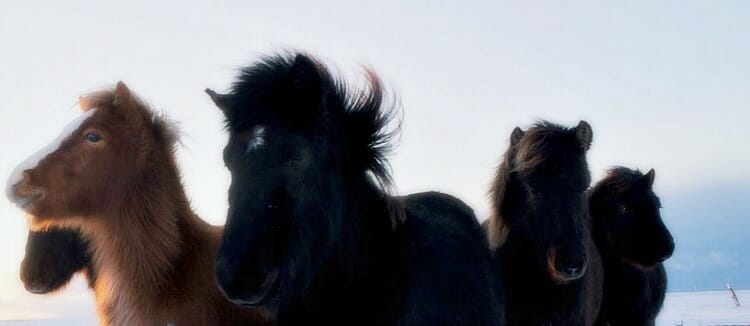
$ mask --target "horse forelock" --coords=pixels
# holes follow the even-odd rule
[[[289,123],[307,114],[306,110],[322,109],[320,114],[313,117],[307,116],[317,127],[311,131],[326,139],[330,145],[331,154],[344,174],[371,179],[384,194],[392,193],[392,177],[387,157],[400,130],[400,123],[392,124],[399,112],[398,99],[390,97],[377,74],[371,69],[365,68],[366,87],[355,87],[344,78],[334,75],[322,61],[308,54],[290,51],[264,57],[258,63],[241,69],[238,78],[233,84],[229,95],[230,104],[225,111],[225,127],[231,133],[242,133],[265,119],[272,119],[277,123]],[[301,108],[288,108],[290,94],[300,91],[298,82],[293,76],[296,63],[308,61],[306,73],[313,75],[317,82],[309,85],[320,89],[305,89],[301,91],[320,94],[320,103],[301,103],[309,107]],[[391,203],[396,216],[401,216],[398,203]]]
[[[333,81],[325,66],[312,56],[292,51],[286,51],[262,57],[254,64],[241,68],[238,76],[232,84],[229,96],[230,100],[225,109],[225,128],[231,132],[241,132],[251,127],[262,115],[277,113],[283,109],[283,105],[293,91],[295,81],[290,79],[297,56],[301,56],[313,62],[324,86],[333,85]]]
[[[606,176],[595,185],[592,187],[592,191],[594,190],[605,191],[612,195],[626,192],[634,187],[644,176],[639,170],[634,170],[618,166],[619,167],[614,167],[608,170]]]
[[[513,159],[514,163],[514,170],[524,174],[534,170],[541,164],[548,159],[548,155],[552,146],[559,146],[559,140],[568,139],[572,142],[576,141],[575,128],[568,128],[546,121],[540,121],[527,131],[518,143],[518,147],[515,155]]]

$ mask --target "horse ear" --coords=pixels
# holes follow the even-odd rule
[[[88,110],[94,105],[92,100],[89,97],[85,96],[80,96],[78,100],[79,105],[82,111],[86,111]]]
[[[655,171],[652,167],[644,176],[644,177],[649,187],[652,187],[654,183],[655,179]]]
[[[593,132],[591,127],[585,120],[581,120],[575,129],[577,138],[582,147],[585,151],[589,150],[592,143],[593,137]]]
[[[525,133],[520,127],[515,127],[512,132],[510,140],[511,140],[511,146],[514,146],[518,144]]]
[[[230,103],[231,96],[226,94],[219,94],[211,89],[207,88],[203,91],[208,94],[208,95],[214,103],[226,116]]]
[[[309,110],[311,117],[315,117],[319,115],[323,96],[323,79],[320,69],[319,64],[308,56],[301,54],[297,54],[290,70],[290,74],[294,96],[294,107],[300,107]],[[301,113],[296,110],[295,114]]]
[[[124,82],[118,81],[115,88],[113,92],[114,98],[114,104],[119,105],[129,105],[132,101],[132,96],[131,92]]]

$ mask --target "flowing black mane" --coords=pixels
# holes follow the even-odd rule
[[[306,90],[305,84],[317,83],[317,88],[322,89],[322,103],[329,108],[323,122],[330,139],[338,141],[333,153],[343,170],[354,173],[370,172],[383,189],[387,190],[392,184],[390,167],[386,158],[392,148],[392,140],[400,131],[398,127],[388,130],[388,126],[394,118],[398,109],[395,105],[387,103],[388,93],[384,90],[381,80],[372,70],[366,69],[368,85],[364,90],[351,87],[343,78],[334,76],[325,65],[311,56],[305,54],[285,53],[264,57],[256,64],[241,69],[238,78],[233,84],[230,94],[224,98],[231,98],[231,103],[225,103],[226,128],[231,132],[246,130],[259,116],[271,115],[282,120],[291,122],[306,119],[316,119],[314,112],[304,112],[309,106],[295,104],[306,99],[286,98],[284,94],[292,94]],[[296,80],[294,72],[296,62],[302,60],[311,62],[317,69],[318,80]],[[319,96],[315,94],[303,94],[310,97]]]

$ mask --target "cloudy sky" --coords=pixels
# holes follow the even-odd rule
[[[225,91],[239,67],[275,50],[300,49],[320,56],[357,82],[362,64],[373,67],[398,94],[404,108],[404,130],[391,161],[399,194],[431,189],[451,193],[469,202],[481,220],[488,216],[487,187],[514,125],[527,126],[542,118],[573,126],[583,118],[593,125],[595,142],[588,158],[595,180],[612,164],[657,171],[656,188],[664,204],[663,216],[676,235],[678,250],[669,264],[671,290],[721,288],[727,280],[748,289],[750,282],[742,272],[750,269],[747,234],[750,229],[750,148],[748,141],[750,70],[750,3],[739,1],[706,2],[692,1],[631,1],[613,5],[599,2],[488,2],[396,1],[263,2],[233,1],[156,3],[139,0],[106,4],[102,2],[52,1],[2,2],[0,8],[0,177],[5,178],[16,164],[53,139],[67,122],[79,114],[74,104],[78,95],[123,81],[154,106],[181,123],[184,147],[178,152],[185,184],[196,212],[213,224],[224,223],[228,177],[219,155],[226,139],[219,114],[202,91],[206,86]],[[22,214],[5,200],[0,202],[0,319],[91,315],[94,303],[80,279],[62,293],[46,297],[26,295],[17,276],[27,229]]]

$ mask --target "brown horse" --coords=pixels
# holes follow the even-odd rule
[[[182,186],[175,156],[176,133],[167,121],[153,112],[120,81],[114,90],[98,92],[81,98],[82,115],[68,126],[60,138],[41,152],[20,165],[9,181],[8,196],[30,216],[31,228],[37,230],[52,227],[77,227],[89,241],[93,266],[98,273],[94,287],[100,321],[104,325],[226,325],[266,323],[266,313],[234,305],[224,298],[215,281],[214,262],[223,228],[209,225],[194,214]]]

